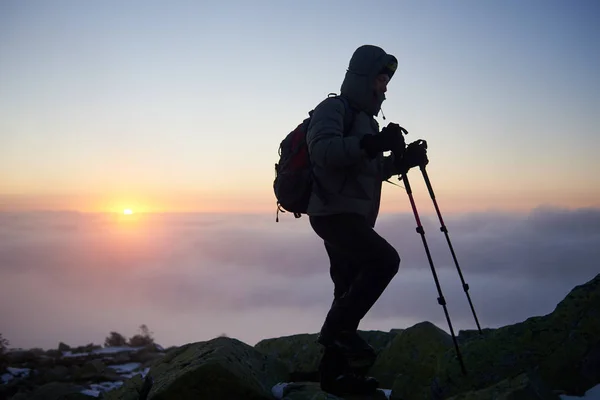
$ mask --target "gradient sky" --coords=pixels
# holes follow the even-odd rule
[[[0,210],[43,210],[116,211],[129,207],[137,211],[211,211],[274,212],[273,179],[279,141],[329,92],[338,92],[348,60],[356,47],[366,43],[379,45],[399,58],[399,70],[390,84],[383,110],[388,120],[379,123],[398,122],[409,130],[408,140],[427,139],[430,147],[430,177],[447,212],[495,209],[525,211],[541,204],[573,208],[600,205],[600,116],[600,3],[593,1],[375,1],[371,2],[181,1],[7,1],[0,2]],[[409,209],[407,199],[396,187],[385,185],[383,212]],[[421,182],[413,184],[416,196],[425,196]]]

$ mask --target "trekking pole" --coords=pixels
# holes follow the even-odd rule
[[[482,333],[478,319],[476,315],[474,307],[469,294],[469,285],[465,281],[452,245],[449,237],[448,230],[441,215],[435,196],[433,189],[426,170],[425,165],[421,165],[420,168],[428,190],[431,198],[433,202],[437,215],[441,225],[439,230],[444,233],[452,255],[457,271],[460,277],[462,283],[463,289],[466,295],[475,320],[479,333],[479,334],[483,334]]]
[[[417,225],[416,231],[420,234],[424,245],[427,256],[437,289],[439,296],[437,300],[440,305],[442,305],[449,327],[460,365],[463,375],[467,374],[462,358],[456,337],[452,326],[447,308],[445,299],[442,293],[441,287],[435,270],[432,259],[426,239],[424,229],[422,226],[417,210],[412,193],[412,189],[408,180],[407,173],[403,173],[402,179],[410,201]]]

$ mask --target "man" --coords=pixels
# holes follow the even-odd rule
[[[341,96],[347,100],[355,113],[352,126],[347,134],[343,135],[346,106],[337,98],[327,98],[315,108],[307,133],[307,142],[316,182],[307,211],[312,228],[323,241],[330,261],[330,275],[334,285],[334,299],[320,332],[318,342],[326,348],[321,363],[321,385],[324,390],[337,394],[377,385],[376,380],[363,376],[375,360],[375,351],[357,334],[358,324],[375,303],[398,271],[400,258],[396,250],[373,229],[379,212],[382,182],[395,174],[405,173],[410,168],[426,161],[426,154],[411,147],[405,151],[403,134],[407,131],[395,124],[390,124],[379,132],[379,126],[374,117],[379,113],[389,82],[397,69],[397,59],[377,46],[365,45],[355,50],[341,86]],[[393,152],[384,158],[386,151]]]

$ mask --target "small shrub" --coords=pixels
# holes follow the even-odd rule
[[[107,347],[117,347],[126,346],[127,344],[127,340],[124,336],[117,332],[113,331],[112,331],[108,337],[105,340],[104,346]]]
[[[1,333],[0,334],[0,371],[4,368],[6,363],[7,363],[5,354],[7,349],[8,349],[9,344],[10,344],[8,340],[3,337]]]
[[[144,324],[139,326],[140,333],[135,335],[129,339],[129,345],[133,347],[142,347],[154,344],[154,340],[152,336],[153,333],[149,331],[148,327]]]
[[[33,348],[29,350],[32,353],[36,356],[39,357],[43,355],[45,355],[45,350],[44,350],[41,348]]]
[[[0,335],[0,355],[4,354],[8,348],[10,342],[2,336],[1,332]]]

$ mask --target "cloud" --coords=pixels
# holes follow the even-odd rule
[[[247,215],[158,214],[142,216],[134,223],[97,214],[5,214],[0,215],[0,294],[0,320],[7,322],[18,335],[39,341],[34,331],[44,331],[51,315],[60,315],[65,326],[74,326],[87,318],[96,318],[95,324],[112,323],[109,316],[131,324],[131,315],[142,315],[163,325],[175,315],[195,315],[202,320],[233,321],[241,315],[262,315],[270,309],[281,315],[312,315],[315,328],[319,325],[332,300],[333,285],[329,277],[329,265],[322,242],[312,231],[305,216],[298,220],[287,218],[276,224],[271,215]],[[600,210],[537,209],[526,215],[481,213],[447,217],[446,223],[464,277],[471,287],[470,294],[482,326],[499,326],[551,311],[574,286],[585,282],[598,274],[600,253]],[[430,267],[412,214],[382,215],[375,229],[398,249],[402,261],[399,273],[368,315],[363,326],[392,328],[400,322],[430,320],[446,330],[446,323]],[[455,328],[474,328],[474,320],[444,236],[435,217],[422,216],[426,237],[443,292]],[[268,325],[258,324],[242,334],[269,336]],[[45,316],[38,327],[20,310],[32,310]],[[65,322],[66,315],[79,315],[78,319]],[[168,335],[169,327],[165,325],[163,335]],[[156,333],[161,326],[152,326]]]

